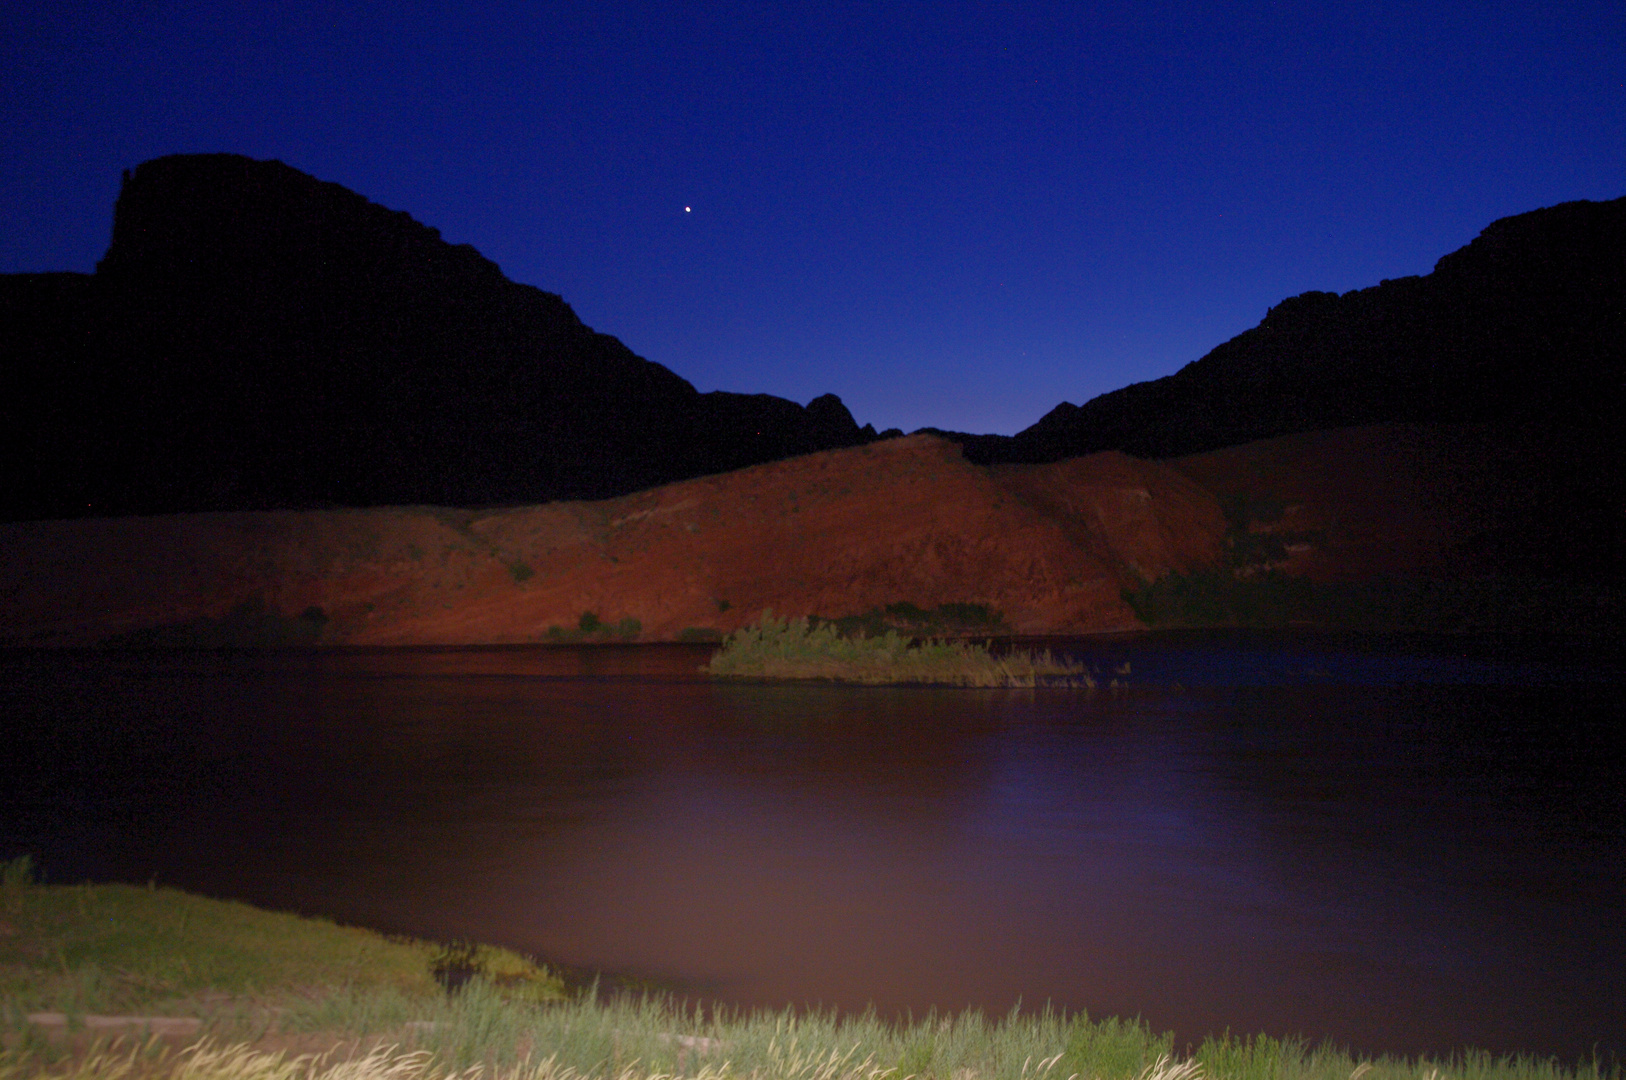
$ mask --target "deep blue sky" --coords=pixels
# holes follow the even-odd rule
[[[707,390],[766,391],[800,400],[834,390],[863,424],[1014,433],[1054,406],[1169,373],[1258,321],[1276,300],[1310,289],[1345,290],[1427,270],[1495,218],[1563,201],[1626,195],[1626,4],[1602,2],[1013,3],[683,3],[267,4],[8,0],[0,12],[0,271],[91,269],[106,247],[121,169],[169,152],[229,151],[282,160],[472,243],[514,279],[562,294],[584,320]]]

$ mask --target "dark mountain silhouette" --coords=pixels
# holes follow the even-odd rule
[[[767,395],[701,394],[680,377],[583,325],[561,297],[512,282],[470,246],[446,244],[434,229],[286,166],[232,155],[161,157],[127,175],[115,212],[113,242],[95,274],[0,275],[0,517],[6,520],[202,510],[422,504],[493,505],[610,497],[674,481],[874,439],[832,394],[803,405]],[[1564,550],[1574,566],[1620,565],[1623,538],[1617,444],[1626,330],[1626,200],[1569,203],[1500,220],[1428,273],[1340,295],[1312,292],[1280,302],[1261,323],[1171,376],[1056,409],[1015,437],[947,433],[974,463],[1048,462],[1109,449],[1151,458],[1191,454],[1297,432],[1384,422],[1480,422],[1507,433],[1501,455],[1519,471],[1508,515],[1544,522],[1538,547]]]
[[[1282,301],[1257,325],[1168,377],[1126,387],[1076,406],[1064,402],[1031,427],[1011,437],[949,434],[972,462],[1043,463],[1111,449],[1154,459],[1196,454],[1297,433],[1384,423],[1473,425],[1473,434],[1447,437],[1442,445],[1476,448],[1478,459],[1441,464],[1450,474],[1479,478],[1445,494],[1482,519],[1475,565],[1506,576],[1626,581],[1626,491],[1619,468],[1626,347],[1626,198],[1603,202],[1576,201],[1497,220],[1470,244],[1441,258],[1429,275],[1396,279],[1347,293],[1310,292]]]
[[[1153,458],[1192,454],[1285,434],[1382,422],[1490,422],[1590,439],[1611,437],[1619,431],[1626,341],[1626,197],[1606,202],[1571,202],[1495,221],[1467,246],[1441,258],[1431,274],[1390,280],[1350,293],[1307,292],[1272,307],[1262,322],[1170,376],[1106,393],[1078,407],[1065,401],[1032,426],[1011,437],[937,432],[958,442],[972,461],[1041,463],[1110,449]]]
[[[685,380],[583,324],[559,296],[511,281],[470,246],[443,242],[436,230],[280,163],[227,154],[156,158],[127,173],[115,210],[112,244],[94,273],[0,275],[0,460],[5,463],[0,512],[8,520],[204,510],[407,504],[484,505],[609,496],[803,453],[872,440],[833,394],[804,406],[772,396],[698,392]]]

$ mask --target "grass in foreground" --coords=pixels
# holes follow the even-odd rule
[[[1082,664],[1055,658],[1048,650],[1041,653],[1018,651],[996,656],[986,646],[971,642],[929,640],[919,641],[891,630],[879,636],[843,636],[834,623],[813,624],[807,619],[778,619],[766,611],[760,620],[727,636],[704,670],[715,676],[784,679],[818,679],[867,684],[928,683],[978,687],[1030,687],[1038,685],[1094,686]]]
[[[538,1000],[564,998],[563,984],[555,975],[513,953],[488,947],[453,949],[419,940],[389,938],[367,930],[197,896],[174,889],[115,885],[44,886],[34,883],[26,857],[0,865],[0,995],[7,1023],[31,1011],[57,1011],[72,1014],[156,1014],[210,1016],[223,1008],[293,1011],[308,1009],[315,996],[384,995],[406,1002],[443,998],[442,981],[482,974],[512,996]]]
[[[474,949],[491,964],[451,995],[429,973],[444,949],[177,892],[112,886],[46,887],[30,883],[14,864],[2,864],[0,967],[5,973],[0,1080],[27,1077],[133,1080],[148,1077],[233,1080],[428,1080],[451,1076],[564,1080],[1192,1080],[1620,1080],[1621,1069],[1465,1053],[1446,1060],[1356,1059],[1337,1049],[1263,1037],[1211,1039],[1177,1057],[1171,1035],[1154,1033],[1144,1024],[1046,1011],[992,1018],[973,1011],[896,1024],[868,1014],[778,1011],[744,1012],[650,998],[601,1001],[591,994],[562,1000],[541,969],[501,950]],[[109,1012],[118,1001],[147,1015],[204,1015],[203,1040],[183,1049],[137,1038],[74,1050],[26,1025],[28,1011]]]

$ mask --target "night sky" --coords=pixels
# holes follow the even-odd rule
[[[1310,289],[1342,291],[1426,271],[1496,218],[1568,200],[1626,195],[1626,4],[1592,3],[1159,3],[389,4],[9,3],[0,10],[0,271],[90,270],[107,245],[121,170],[164,153],[226,151],[282,160],[473,244],[514,279],[561,294],[585,321],[706,389],[843,398],[861,424],[1014,433],[1056,405],[1170,373],[1258,321],[1273,302]]]

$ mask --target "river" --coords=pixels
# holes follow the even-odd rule
[[[1126,684],[1115,689],[1011,691],[710,683],[696,674],[706,649],[682,646],[239,653],[0,652],[0,858],[31,851],[51,881],[146,880],[416,935],[498,942],[550,960],[744,1005],[812,1005],[904,1011],[1052,1006],[1141,1019],[1186,1041],[1224,1030],[1327,1039],[1363,1052],[1446,1053],[1465,1045],[1574,1059],[1626,1050],[1626,829],[1619,659],[1608,649],[1553,642],[1231,633],[1169,634],[1052,643]]]

